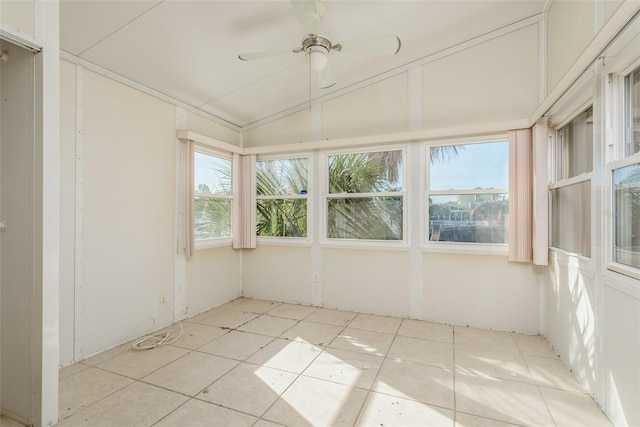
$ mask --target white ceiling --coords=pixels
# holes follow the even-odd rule
[[[287,0],[236,1],[146,0],[113,1],[93,0],[62,0],[61,5],[61,49],[72,54],[241,127],[306,103],[312,98],[344,89],[442,50],[543,12],[545,0],[502,0],[494,1],[472,0],[351,1],[327,0],[322,32],[334,43],[371,35],[396,35],[402,40],[402,48],[396,56],[349,55],[345,52],[331,52],[329,60],[337,76],[337,84],[331,88],[310,93],[308,67],[303,53],[246,62],[238,59],[238,53],[298,47],[304,34]]]

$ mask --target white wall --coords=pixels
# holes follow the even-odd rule
[[[482,123],[511,120],[530,116],[537,106],[538,96],[538,25],[532,25],[504,35],[427,64],[423,68],[423,127],[428,128],[444,128],[463,124]]]
[[[61,98],[60,102],[61,120],[61,184],[60,331],[60,364],[65,365],[167,325],[172,319],[159,297],[164,294],[170,307],[177,311],[176,317],[198,313],[240,296],[240,254],[229,247],[196,251],[191,259],[179,263],[176,254],[176,185],[180,185],[178,170],[176,130],[179,122],[204,135],[239,146],[240,132],[183,109],[67,61],[62,61],[60,71]]]
[[[472,325],[478,327],[535,334],[539,332],[538,302],[539,298],[539,280],[542,273],[537,267],[527,263],[510,263],[503,256],[445,254],[425,253],[423,261],[424,291],[424,319],[460,325]]]
[[[35,1],[29,0],[3,0],[0,4],[0,21],[3,25],[7,25],[18,32],[30,37],[35,37],[35,28]]]
[[[594,20],[595,10],[595,1],[553,1],[546,16],[547,22],[547,94],[553,89],[584,50],[595,35],[595,24]]]
[[[290,114],[278,120],[272,121],[255,128],[248,129],[243,132],[243,143],[244,147],[251,147],[273,145],[297,143],[304,141],[311,141],[311,116],[309,108]]]

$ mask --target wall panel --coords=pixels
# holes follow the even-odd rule
[[[640,300],[630,295],[605,285],[604,298],[605,309],[604,342],[604,349],[607,359],[607,369],[605,377],[606,397],[606,410],[614,425],[640,426]]]
[[[244,131],[243,140],[245,147],[254,147],[284,144],[291,144],[301,142],[311,141],[311,116],[308,108],[303,110],[251,129]]]
[[[441,128],[465,124],[502,121],[517,119],[531,115],[537,106],[538,96],[538,25],[532,25],[451,55],[423,66],[423,128]]]
[[[244,295],[248,297],[309,305],[311,301],[310,293],[311,267],[310,248],[306,247],[272,246],[259,246],[255,249],[245,250],[243,254],[243,283]]]
[[[190,131],[231,144],[238,146],[240,145],[240,134],[239,132],[207,119],[199,115],[189,112],[188,111],[187,118],[188,123],[187,127]]]
[[[83,233],[82,334],[83,354],[90,354],[168,324],[171,318],[160,302],[161,293],[165,294],[171,306],[173,296],[174,258],[175,110],[173,106],[91,72],[84,72],[84,150]]]
[[[375,135],[400,132],[408,130],[408,107],[407,74],[403,73],[398,75],[324,102],[322,106],[322,139],[334,139],[368,135]]]
[[[322,290],[323,307],[402,317],[409,317],[409,254],[405,251],[362,250],[325,248],[322,252],[322,269],[320,275]]]
[[[506,256],[493,256],[425,253],[423,261],[424,287],[424,319],[453,324],[538,334],[538,270],[530,264],[509,263]]]
[[[32,37],[35,37],[35,13],[34,9],[35,1],[31,0],[3,0],[0,4],[0,21],[3,25],[7,25],[19,31]]]
[[[60,365],[67,365],[73,361],[75,294],[75,225],[76,157],[75,153],[76,119],[76,66],[66,61],[61,61],[60,104],[60,175],[60,314]]]
[[[186,263],[186,287],[182,290],[186,293],[187,317],[191,316],[234,299],[240,296],[239,270],[240,253],[229,246],[195,251],[194,255]]]
[[[588,45],[594,36],[594,1],[553,1],[547,15],[547,93],[550,93],[564,75]]]

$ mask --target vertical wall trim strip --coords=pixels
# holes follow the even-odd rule
[[[423,209],[424,205],[425,169],[425,157],[424,144],[410,144],[406,168],[410,173],[405,174],[408,178],[406,183],[407,189],[406,207],[409,211],[409,225],[408,230],[416,230],[420,232],[411,234],[410,243],[411,247],[409,253],[409,318],[421,319],[424,317],[424,289],[423,254],[420,247],[424,233]],[[423,66],[420,64],[408,70],[407,77],[408,121],[409,130],[421,130],[423,125]]]
[[[75,361],[81,360],[83,356],[82,345],[82,301],[83,279],[83,189],[84,182],[83,180],[84,136],[84,68],[77,64],[76,70],[75,129],[75,242],[74,265],[75,269],[74,274],[75,278],[74,283],[74,339],[73,352]]]
[[[175,163],[175,238],[176,246],[175,251],[174,294],[174,305],[173,309],[175,320],[179,320],[183,319],[187,316],[188,310],[186,303],[187,287],[186,268],[187,260],[185,250],[186,223],[185,220],[186,176],[187,172],[185,158],[187,154],[187,144],[176,138],[175,147],[176,156]],[[176,107],[175,124],[176,122],[176,130],[188,128],[188,117],[186,109],[181,107]]]

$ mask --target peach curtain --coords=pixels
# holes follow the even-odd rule
[[[247,249],[256,248],[256,155],[246,155],[234,154],[234,183],[235,187],[234,192],[234,215],[233,246],[234,249]]]
[[[520,262],[531,262],[533,258],[532,242],[533,218],[533,180],[532,157],[532,129],[527,129],[509,130],[509,240],[509,261]]]

